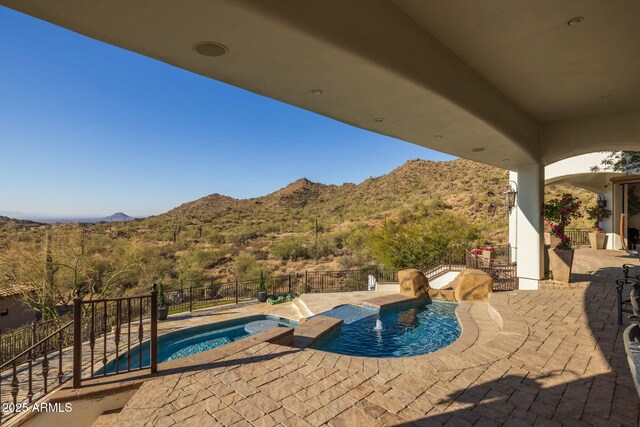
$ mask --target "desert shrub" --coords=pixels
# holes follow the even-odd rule
[[[303,239],[296,236],[289,236],[275,243],[271,246],[270,253],[275,257],[294,261],[300,258],[308,258],[310,254],[308,248],[307,248]]]
[[[373,254],[371,241],[372,237],[372,230],[364,226],[360,226],[352,229],[347,232],[347,235],[344,239],[344,246],[350,253],[340,260],[341,266],[346,269],[355,268],[365,268],[377,264]]]
[[[238,245],[243,245],[259,236],[259,232],[251,227],[243,225],[229,233],[226,237],[226,240],[231,243]]]
[[[254,256],[246,252],[240,252],[237,256],[234,262],[233,267],[236,275],[242,278],[251,279],[259,278],[261,273],[266,276],[268,276],[270,272],[267,268],[256,260]]]
[[[182,283],[189,284],[196,286],[200,286],[208,280],[208,276],[205,270],[215,265],[225,254],[224,250],[214,249],[199,249],[182,253],[178,260],[177,265],[178,278]]]
[[[441,213],[422,219],[403,223],[399,222],[390,222],[385,226],[372,232],[368,241],[371,246],[372,255],[377,263],[387,268],[396,269],[425,266],[446,256],[453,251],[459,251],[463,248],[475,245],[480,239],[479,229],[464,218],[453,214]]]
[[[213,244],[224,244],[226,240],[224,234],[214,229],[207,229],[203,231],[203,240],[208,243]]]
[[[321,258],[332,255],[336,256],[337,250],[336,243],[334,237],[330,235],[321,235],[313,242],[312,242],[308,251],[310,256],[314,258]]]
[[[224,249],[199,249],[188,253],[187,257],[190,257],[193,263],[203,269],[208,269],[213,267],[217,265],[220,260],[225,256],[226,252]]]

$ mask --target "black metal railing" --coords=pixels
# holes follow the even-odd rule
[[[47,335],[0,365],[0,423],[28,409],[29,405],[45,396],[69,379],[73,377],[73,388],[80,388],[84,379],[105,376],[147,368],[152,372],[157,372],[157,291],[154,284],[150,295],[84,301],[78,294],[73,301],[73,319]],[[149,318],[148,327],[145,331],[144,322]],[[148,351],[143,351],[143,344],[148,344]],[[140,359],[133,363],[133,353]]]
[[[94,378],[98,376],[105,376],[149,368],[152,373],[157,371],[157,291],[155,283],[149,295],[132,297],[110,298],[84,301],[79,295],[74,298],[74,336],[79,337],[73,344],[73,386],[78,389],[85,378]],[[88,367],[83,367],[83,359],[87,352],[89,357]],[[148,339],[148,361],[145,355],[145,349],[143,345]],[[145,334],[144,323],[149,318],[149,330]],[[88,341],[88,348],[84,349],[82,343]],[[135,354],[131,348],[136,348]]]
[[[486,257],[466,251],[466,268],[471,268],[480,270],[490,275],[493,279],[493,291],[509,291],[518,289],[517,270],[517,266],[513,263],[509,262],[496,256],[497,254],[492,257]]]
[[[455,269],[464,269],[466,265],[465,250],[460,250],[462,251],[449,253],[445,256],[432,261],[418,268],[425,273],[426,278],[433,278],[445,272]]]
[[[8,361],[0,365],[0,423],[25,410],[33,402],[43,397],[63,383],[70,375],[72,371],[72,360],[65,356],[65,349],[73,339],[73,322],[68,322]]]
[[[233,304],[254,300],[257,294],[261,290],[260,279],[249,279],[247,280],[238,280],[222,284],[212,282],[207,286],[193,287],[193,286],[165,292],[165,304],[169,309],[169,313],[175,313],[213,307],[220,305]],[[265,291],[270,294],[279,294],[290,293],[298,296],[298,286],[294,286],[294,281],[298,279],[298,275],[290,274],[265,278]]]
[[[34,321],[13,329],[7,330],[0,332],[0,364],[10,360],[20,353],[33,346],[72,320],[71,314],[69,313],[54,319]]]
[[[566,229],[565,234],[570,240],[573,247],[589,247],[590,243],[589,234],[593,232],[593,230],[575,229]]]
[[[639,320],[640,313],[635,312],[633,306],[632,299],[634,299],[636,303],[640,304],[640,274],[634,277],[630,269],[633,268],[638,268],[638,266],[630,264],[624,264],[622,268],[624,278],[616,280],[617,312],[617,321],[618,325],[623,325],[623,313],[627,313],[633,315],[630,317],[637,321]],[[628,298],[623,298],[623,292],[626,285],[629,292]]]
[[[307,271],[303,273],[275,276],[265,278],[264,289],[269,295],[288,294],[298,296],[304,293],[314,293],[360,291],[366,291],[368,287],[368,276],[372,275],[379,281],[396,281],[396,271],[377,269],[366,269],[364,270],[350,270],[311,272]],[[223,284],[211,283],[207,286],[194,287],[192,286],[165,292],[165,304],[169,309],[169,313],[176,313],[206,308],[255,300],[257,293],[261,290],[260,279],[241,279]]]

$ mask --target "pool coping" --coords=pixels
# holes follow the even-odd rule
[[[343,320],[318,314],[314,316],[301,324],[294,329],[293,338],[293,347],[303,349],[311,346],[318,340],[343,324]]]
[[[191,369],[206,369],[208,365],[249,349],[260,343],[269,343],[291,348],[293,344],[293,328],[278,327],[267,330],[213,349],[170,361],[159,363],[157,373],[150,373],[148,369],[133,371],[116,376],[111,375],[85,380],[80,389],[73,389],[71,384],[65,385],[52,394],[48,401],[52,403],[61,402],[66,402],[83,399],[100,397],[115,392],[121,392],[137,388],[146,381],[162,376],[185,371],[187,366]]]
[[[508,357],[519,349],[529,335],[529,328],[522,318],[510,308],[507,294],[493,294],[488,302],[459,302],[455,312],[462,330],[459,338],[451,344],[437,351],[422,355],[394,358],[383,358],[343,355],[310,348],[298,348],[294,346],[295,333],[293,328],[274,328],[216,348],[175,360],[158,364],[158,373],[152,374],[147,370],[135,371],[115,377],[109,376],[84,381],[81,389],[74,389],[68,384],[54,392],[47,401],[53,403],[95,398],[137,389],[145,382],[160,377],[191,370],[204,370],[218,366],[230,358],[245,357],[261,344],[276,346],[276,351],[283,356],[303,352],[308,364],[336,368],[347,367],[351,371],[366,372],[384,367],[392,368],[390,372],[401,370],[422,377],[430,372],[452,371],[490,364],[499,359]],[[483,332],[473,317],[483,316],[483,320],[489,319],[499,331],[490,341],[479,344],[478,339]],[[231,319],[250,318],[253,314],[233,315]],[[337,327],[341,319],[333,319],[335,324],[332,328]],[[317,326],[315,332],[323,333]],[[301,323],[299,327],[312,320]],[[330,324],[323,322],[328,328]]]
[[[334,360],[333,365],[346,364],[350,369],[367,370],[375,362],[397,368],[411,371],[413,365],[428,366],[434,371],[447,371],[463,369],[490,364],[499,359],[508,357],[519,349],[529,336],[529,327],[523,319],[509,307],[508,295],[504,293],[491,294],[488,302],[459,301],[455,312],[461,331],[459,338],[449,345],[433,352],[420,355],[391,358],[383,358],[367,356],[356,356],[334,353],[307,347],[305,351],[318,353],[317,357],[311,356],[309,360],[316,359],[323,360],[323,364],[327,365],[326,360]],[[483,332],[477,322],[489,322],[495,326],[494,335],[489,341],[479,344],[479,338]],[[475,306],[475,314],[471,313]]]
[[[414,302],[420,300],[420,298],[414,297],[410,297],[399,294],[395,295],[387,295],[373,298],[363,301],[362,305],[375,308],[381,310],[406,303]]]

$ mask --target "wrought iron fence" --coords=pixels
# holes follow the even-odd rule
[[[74,343],[74,388],[80,387],[84,377],[93,378],[97,376],[105,376],[147,368],[154,372],[157,368],[157,352],[154,348],[157,344],[157,294],[156,285],[153,285],[151,293],[143,296],[99,299],[84,301],[77,296],[74,300],[74,335],[81,338]],[[150,329],[146,335],[143,323],[146,318],[150,319]],[[85,360],[88,352],[88,367],[83,368],[83,356]],[[87,341],[89,346],[83,350],[82,344],[75,345]],[[83,376],[83,370],[89,371]]]
[[[72,370],[69,358],[65,358],[64,348],[73,340],[73,322],[68,322],[11,359],[0,365],[0,423],[16,414],[24,411],[28,405],[41,398],[60,385],[70,376]]]
[[[73,319],[70,313],[54,319],[34,321],[14,329],[6,330],[0,333],[0,364],[1,364],[13,358],[19,353],[41,341]]]
[[[518,290],[517,267],[514,263],[508,262],[495,256],[491,257],[485,257],[466,251],[466,267],[480,270],[485,272],[493,278],[493,291],[501,291]]]
[[[257,294],[261,290],[260,279],[250,279],[246,280],[238,280],[222,284],[212,282],[207,286],[193,287],[193,286],[165,292],[165,304],[169,309],[170,313],[189,311],[221,305],[238,303],[255,299]],[[298,275],[290,274],[265,278],[265,290],[271,294],[281,294],[288,293],[297,294],[298,287],[293,285]]]
[[[157,293],[155,286],[150,295],[84,301],[78,295],[74,300],[73,319],[42,338],[0,365],[0,423],[25,410],[32,403],[42,398],[69,379],[73,377],[73,388],[79,388],[84,380],[98,376],[115,375],[124,372],[147,368],[154,372],[157,368]],[[145,330],[142,323],[148,318],[149,327]],[[142,351],[145,344],[149,351]],[[43,331],[35,331],[36,337]],[[132,355],[138,358],[135,362]]]
[[[572,246],[577,247],[586,247],[590,246],[589,234],[594,231],[590,230],[578,229],[573,229],[571,230],[565,230],[565,234],[570,239]]]

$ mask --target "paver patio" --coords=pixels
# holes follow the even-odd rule
[[[201,355],[212,358],[205,365],[191,366],[186,363],[180,371],[145,382],[115,419],[115,425],[198,426],[222,425],[245,426],[321,426],[436,425],[466,426],[475,425],[615,425],[638,426],[640,401],[632,382],[622,342],[622,329],[616,323],[614,279],[620,276],[622,263],[639,263],[622,252],[584,250],[576,251],[574,284],[568,289],[511,292],[494,294],[489,304],[461,304],[459,311],[464,329],[461,339],[450,346],[432,354],[410,358],[384,359],[352,357],[267,343],[261,343],[231,354],[223,354],[215,350]]]

